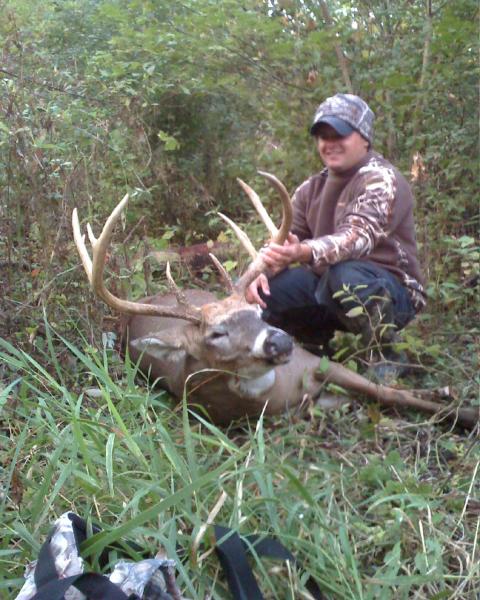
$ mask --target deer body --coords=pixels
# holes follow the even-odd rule
[[[169,318],[138,315],[130,317],[126,324],[127,338],[125,342],[132,360],[139,363],[139,369],[179,399],[186,393],[188,403],[197,407],[203,407],[214,423],[225,424],[245,416],[257,416],[265,409],[265,414],[274,415],[297,409],[307,399],[317,399],[324,384],[315,374],[320,365],[320,359],[294,343],[288,335],[262,321],[259,310],[238,297],[219,301],[213,294],[199,290],[186,290],[185,295],[189,303],[199,306],[211,319],[211,312],[219,312],[219,305],[227,304],[222,307],[223,322],[231,339],[230,344],[241,350],[230,357],[223,346],[218,352],[207,343],[209,325],[199,326]],[[177,298],[172,294],[144,298],[143,302],[166,306],[175,306]],[[271,336],[277,342],[269,352],[264,352],[264,344]],[[243,327],[239,328],[238,314],[243,315]]]
[[[348,390],[369,396],[391,406],[402,405],[434,413],[441,409],[437,403],[418,398],[407,391],[378,385],[338,363],[330,361],[326,369],[321,369],[321,359],[293,342],[289,336],[260,320],[259,311],[239,298],[218,301],[213,294],[197,290],[186,290],[188,302],[197,303],[207,315],[210,310],[221,311],[232,338],[230,343],[238,351],[231,357],[222,347],[219,352],[207,344],[209,326],[199,327],[190,323],[181,323],[175,319],[145,316],[132,316],[127,323],[129,355],[135,362],[139,361],[140,370],[181,400],[186,394],[187,403],[199,412],[204,411],[213,422],[224,425],[247,416],[256,418],[263,410],[267,416],[297,411],[313,403],[330,408],[332,401],[330,396],[323,400],[321,396],[327,382],[331,382]],[[169,306],[176,304],[174,295],[159,295],[142,301],[158,305]],[[459,421],[470,426],[475,422],[475,410],[459,409],[457,416]],[[269,353],[262,352],[262,344],[258,340],[267,340],[270,333],[281,343]],[[248,329],[238,327],[238,314],[243,314],[244,324],[248,324]],[[234,319],[231,323],[224,302],[228,304]]]

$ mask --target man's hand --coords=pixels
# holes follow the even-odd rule
[[[301,243],[296,235],[289,233],[287,239],[283,245],[280,245],[272,242],[266,247],[261,250],[262,256],[268,267],[275,273],[279,272],[287,267],[291,264],[297,262],[303,263],[310,262],[311,258],[311,251],[309,246]]]
[[[309,246],[301,243],[296,235],[289,233],[284,245],[279,245],[272,242],[261,250],[262,256],[269,269],[270,276],[278,273],[283,270],[291,264],[297,262],[305,263],[311,261],[311,250]],[[266,296],[270,295],[270,291],[268,279],[265,274],[261,274],[246,288],[245,297],[248,303],[257,303],[261,308],[266,309],[266,304],[260,295],[260,291]]]
[[[248,286],[245,292],[245,298],[248,303],[257,303],[261,308],[266,309],[266,303],[262,298],[259,293],[260,289],[264,295],[270,295],[270,290],[267,276],[262,273]]]

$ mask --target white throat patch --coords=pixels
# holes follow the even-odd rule
[[[228,382],[228,385],[231,390],[248,397],[250,399],[257,399],[270,389],[272,388],[275,382],[275,369],[273,368],[257,378],[235,377],[231,377]]]

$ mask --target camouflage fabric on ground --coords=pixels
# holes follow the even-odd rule
[[[157,557],[136,562],[124,560],[117,562],[108,578],[114,584],[128,596],[134,594],[142,600],[185,600],[181,595],[175,581],[175,561],[165,558]],[[63,514],[55,521],[53,529],[48,539],[50,552],[53,559],[58,579],[62,579],[84,573],[85,569],[85,562],[79,555],[72,519],[77,517],[72,513],[68,512]],[[38,561],[34,561],[26,567],[25,577],[26,581],[20,592],[15,600],[31,600],[38,591],[35,582],[35,571],[38,565]],[[64,596],[66,600],[85,600],[85,595],[77,589],[71,586]]]

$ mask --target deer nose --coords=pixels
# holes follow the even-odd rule
[[[264,344],[264,349],[265,355],[269,358],[274,358],[280,355],[290,355],[293,349],[293,342],[291,336],[280,330],[274,330],[266,336]]]

